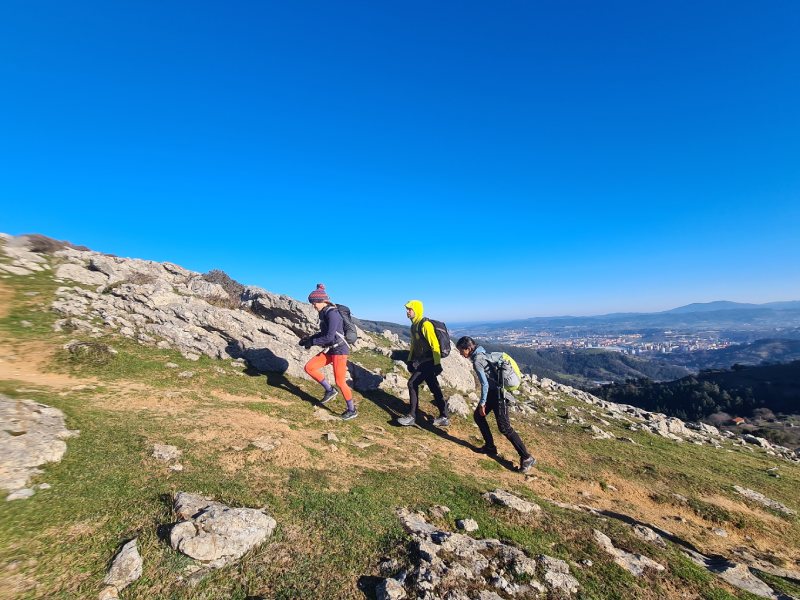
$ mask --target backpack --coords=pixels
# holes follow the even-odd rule
[[[499,385],[502,381],[502,387],[507,390],[512,391],[518,389],[521,383],[521,372],[517,363],[511,356],[504,352],[494,352],[485,354],[491,366],[496,380]]]
[[[420,339],[424,339],[422,332],[422,327],[424,322],[428,321],[433,325],[436,336],[440,346],[440,355],[443,359],[448,356],[451,348],[451,344],[449,332],[445,323],[432,319],[424,318],[420,321],[419,330]]]
[[[358,338],[357,330],[352,320],[351,311],[346,305],[336,304],[336,307],[342,317],[345,341],[350,345],[354,344]]]

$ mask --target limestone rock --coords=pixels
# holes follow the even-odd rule
[[[154,444],[153,449],[152,456],[158,460],[169,462],[173,460],[177,460],[183,452],[174,446],[162,444]]]
[[[105,585],[113,586],[118,592],[122,590],[142,576],[143,563],[137,547],[137,539],[133,539],[126,543],[115,557],[112,563],[111,567],[104,580]]]
[[[796,511],[787,507],[781,503],[771,499],[758,492],[735,485],[734,488],[739,494],[766,507],[788,516],[793,516],[797,514]]]
[[[452,394],[447,400],[447,405],[450,413],[464,417],[470,416],[471,411],[464,397],[459,394]]]
[[[521,513],[540,513],[542,510],[540,506],[534,503],[526,501],[511,493],[501,489],[498,489],[493,491],[485,493],[483,497],[490,502],[501,505]]]
[[[241,557],[252,548],[260,544],[271,536],[276,524],[274,519],[260,510],[251,508],[232,508],[197,495],[180,492],[175,497],[175,509],[178,516],[189,519],[177,523],[170,532],[170,543],[173,548],[195,559],[207,562],[214,567],[222,566]]]
[[[474,519],[460,519],[456,521],[456,525],[458,528],[467,532],[472,532],[476,531],[480,528],[477,523]]]
[[[59,462],[67,450],[67,446],[64,440],[79,433],[67,429],[63,413],[58,409],[32,401],[12,399],[0,394],[0,488],[12,491],[25,487],[30,476],[36,473],[39,466],[49,462]]]
[[[664,571],[665,567],[659,563],[643,555],[636,555],[615,547],[610,538],[598,530],[593,531],[595,542],[606,552],[611,555],[617,564],[635,576],[641,577],[647,568],[657,571]]]

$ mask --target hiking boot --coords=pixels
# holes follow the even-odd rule
[[[433,420],[433,425],[440,428],[448,427],[450,424],[449,418],[446,416],[441,416]]]
[[[530,472],[531,468],[535,466],[537,462],[535,458],[531,456],[521,460],[520,467],[520,472],[525,473]]]
[[[341,419],[345,421],[353,419],[357,417],[358,413],[356,409],[351,410],[349,409],[344,411],[341,415]]]
[[[491,456],[497,455],[497,447],[484,445],[480,447],[475,450],[476,453],[483,454]]]
[[[331,401],[334,397],[335,398],[338,393],[336,389],[334,388],[333,388],[329,391],[325,392],[325,393],[323,397],[320,401],[320,403],[324,405]]]
[[[410,426],[415,424],[415,416],[413,415],[407,415],[397,420],[398,424],[405,427],[406,426]]]

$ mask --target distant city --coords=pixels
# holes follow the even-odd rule
[[[618,334],[576,333],[548,331],[524,327],[517,329],[507,329],[485,333],[480,337],[487,342],[512,345],[536,349],[557,348],[588,349],[595,348],[635,355],[649,355],[723,349],[736,344],[735,340],[726,338],[720,331],[690,332],[675,332],[668,330],[661,332]]]

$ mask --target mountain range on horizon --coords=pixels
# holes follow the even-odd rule
[[[464,327],[486,325],[498,326],[518,323],[524,321],[567,319],[573,320],[588,319],[602,319],[626,317],[634,317],[656,315],[675,315],[693,313],[707,313],[723,311],[740,310],[800,310],[800,300],[776,301],[765,303],[744,303],[725,300],[693,303],[662,311],[643,312],[617,312],[583,316],[565,315],[539,316],[516,319],[484,320],[453,322],[453,327]]]

